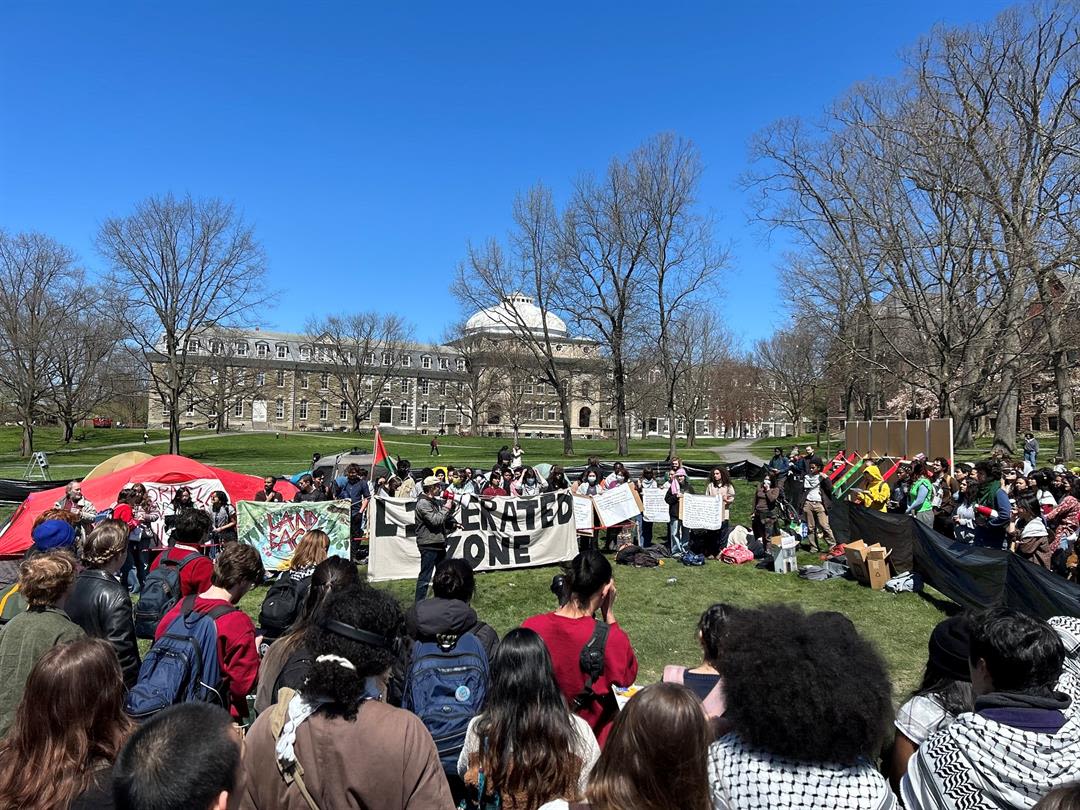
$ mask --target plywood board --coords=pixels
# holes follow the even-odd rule
[[[929,458],[944,457],[951,462],[953,457],[953,419],[934,419],[929,421],[929,447],[927,454]]]
[[[895,458],[907,457],[907,436],[905,420],[887,420],[887,434],[888,438],[886,455]]]

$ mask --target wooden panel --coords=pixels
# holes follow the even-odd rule
[[[848,420],[845,426],[845,448],[849,454],[857,451],[857,438],[858,436],[857,429],[858,421]]]
[[[857,450],[861,455],[865,455],[869,452],[870,446],[870,422],[859,422],[857,426]]]
[[[905,420],[888,420],[888,439],[887,443],[888,449],[887,453],[890,457],[897,458],[901,458],[907,456],[907,437]]]
[[[928,443],[929,449],[927,453],[930,458],[942,456],[951,462],[953,457],[953,420],[950,418],[929,420]]]
[[[869,422],[869,451],[868,455],[881,456],[888,455],[888,448],[887,435],[888,421],[877,420]]]

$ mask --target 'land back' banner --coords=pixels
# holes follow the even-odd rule
[[[573,497],[568,490],[527,497],[461,498],[455,516],[459,524],[458,530],[448,536],[448,556],[465,559],[475,570],[484,571],[550,564],[572,559],[577,552]],[[369,546],[369,580],[374,581],[414,578],[418,575],[420,558],[415,539],[414,516],[415,500],[375,497],[370,500],[368,516]]]
[[[346,500],[337,501],[300,503],[276,503],[241,501],[237,503],[237,521],[238,539],[258,549],[267,572],[286,569],[298,544],[309,529],[323,530],[330,538],[329,555],[350,558],[350,502]]]

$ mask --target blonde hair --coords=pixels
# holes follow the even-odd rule
[[[64,596],[74,582],[76,570],[74,558],[67,552],[51,552],[33,556],[22,562],[19,568],[19,591],[27,601],[30,608],[52,607]]]
[[[312,529],[305,534],[296,548],[289,564],[289,570],[297,570],[317,565],[327,559],[330,542],[329,536],[322,530]]]
[[[91,568],[100,568],[127,550],[129,531],[127,524],[122,521],[109,519],[102,522],[88,535],[81,545],[80,557],[85,565]]]

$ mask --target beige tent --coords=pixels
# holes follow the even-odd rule
[[[139,451],[130,451],[115,455],[97,465],[91,472],[84,476],[83,480],[90,480],[107,475],[143,462],[154,457],[149,454]]]

